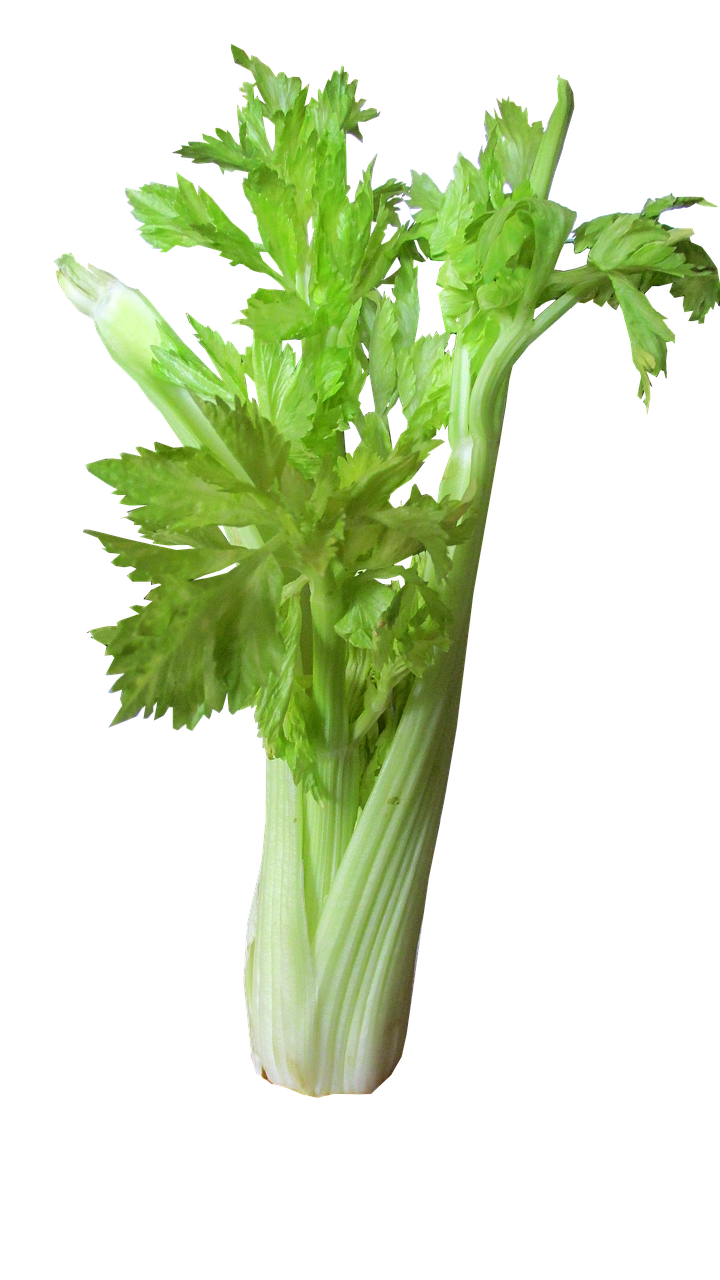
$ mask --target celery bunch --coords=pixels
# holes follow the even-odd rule
[[[106,273],[60,258],[58,279],[72,302],[92,318],[109,352],[159,409],[181,442],[94,463],[89,469],[122,496],[141,540],[93,533],[118,564],[152,588],[130,618],[92,633],[107,648],[121,703],[115,722],[172,709],[174,726],[191,728],[214,711],[252,706],[267,757],[266,830],[261,869],[248,931],[246,994],[254,1062],[267,1079],[309,1095],[372,1091],[390,1074],[402,1053],[427,884],[453,748],[472,600],[511,370],[525,349],[581,301],[621,310],[646,404],[673,335],[647,297],[651,288],[667,284],[697,322],[720,300],[717,269],[687,230],[663,225],[663,212],[705,202],[696,197],[649,200],[640,213],[610,213],[573,229],[576,214],[548,198],[573,108],[569,84],[560,79],[557,105],[545,129],[509,100],[486,118],[486,143],[476,164],[461,156],[445,193],[425,174],[374,186],[371,163],[351,198],[346,177],[346,139],[374,116],[342,70],[311,100],[303,85],[233,47],[234,61],[250,72],[236,135],[221,129],[181,148],[183,157],[239,173],[259,231],[254,242],[200,189],[179,175],[176,186],[149,185],[127,193],[144,238],[159,249],[203,245],[273,281],[251,295],[241,320],[253,333],[252,345],[241,352],[213,330],[189,318],[207,363],[173,331],[145,298]],[[417,262],[438,260],[445,332],[418,338]],[[392,497],[415,476],[446,430],[451,452],[436,499],[414,488],[402,503]],[[575,270],[557,270],[559,252],[569,239],[588,259]],[[373,408],[365,412],[359,397],[369,378]],[[399,433],[388,415],[398,404],[405,423]],[[345,433],[352,425],[361,441],[350,453]]]

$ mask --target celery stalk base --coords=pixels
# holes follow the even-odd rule
[[[317,851],[309,845],[318,828],[317,814],[309,824],[307,811],[317,803],[296,787],[286,763],[274,759],[267,762],[267,813],[262,865],[248,932],[245,990],[255,1068],[272,1082],[309,1095],[371,1093],[390,1076],[402,1054],[407,1031],[417,950],[429,877],[446,790],[456,730],[472,599],[499,440],[497,429],[486,446],[474,450],[478,513],[474,538],[456,550],[452,598],[455,623],[452,645],[414,686],[382,770],[349,839],[324,900],[318,905],[316,886]],[[335,832],[348,817],[329,814],[326,827]],[[346,804],[347,787],[326,801],[327,806]],[[501,421],[506,385],[501,390],[497,419]]]

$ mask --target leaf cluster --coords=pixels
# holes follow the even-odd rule
[[[575,214],[545,196],[549,132],[508,99],[486,121],[486,142],[476,164],[460,155],[446,192],[415,171],[410,188],[392,179],[374,187],[371,163],[352,194],[347,182],[347,138],[374,116],[343,69],[312,99],[303,84],[233,47],[234,62],[249,72],[235,134],[221,128],[179,149],[181,157],[240,175],[258,229],[253,240],[200,188],[179,175],[175,186],[149,184],[127,194],[145,240],[160,249],[202,246],[273,281],[251,294],[239,322],[252,330],[252,343],[243,351],[189,316],[202,357],[162,323],[153,356],[154,374],[191,394],[227,452],[157,446],[90,465],[129,507],[138,540],[95,533],[116,564],[151,586],[146,602],[119,624],[92,632],[107,647],[122,703],[115,722],[172,709],[174,726],[191,728],[215,710],[253,707],[267,753],[287,760],[297,781],[318,793],[318,746],[322,732],[315,690],[312,609],[315,592],[332,589],[340,602],[334,632],[344,656],[348,723],[363,760],[361,802],[365,802],[385,758],[413,683],[450,643],[452,619],[442,596],[454,551],[474,527],[471,502],[426,496],[415,486],[404,503],[392,499],[417,473],[449,421],[452,377],[451,334],[464,343],[474,380],[503,333],[511,327],[529,343],[547,322],[543,308],[590,300],[621,309],[646,402],[652,375],[665,370],[670,330],[646,297],[650,287],[667,284],[697,322],[720,300],[717,269],[687,231],[662,224],[663,212],[705,202],[694,197],[648,201],[640,214],[609,214],[573,228]],[[419,337],[418,263],[424,256],[438,261],[445,333]],[[558,255],[570,238],[588,262],[575,270],[557,271]],[[355,426],[361,443],[347,454],[344,433]],[[391,413],[399,406],[405,429],[391,432]],[[414,222],[400,220],[404,199],[414,211]],[[359,398],[368,381],[373,408]]]
[[[703,248],[692,240],[693,232],[690,228],[675,228],[659,221],[664,212],[709,204],[702,197],[676,197],[672,195],[647,201],[640,213],[616,213],[602,216],[577,226],[572,237],[576,254],[587,251],[587,266],[578,270],[553,273],[544,300],[561,296],[569,287],[577,292],[581,300],[620,309],[627,327],[633,361],[640,375],[639,396],[649,405],[651,390],[650,377],[667,372],[667,344],[675,339],[662,314],[654,308],[647,296],[650,288],[669,285],[672,296],[681,298],[691,321],[702,323],[710,310],[720,303],[720,287],[717,268]]]

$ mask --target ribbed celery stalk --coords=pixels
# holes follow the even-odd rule
[[[204,445],[237,479],[248,481],[247,474],[221,438],[189,391],[160,376],[153,364],[154,350],[163,344],[162,328],[176,337],[147,298],[138,290],[128,287],[110,273],[92,266],[83,267],[70,253],[57,259],[57,279],[64,293],[78,310],[92,319],[99,336],[112,358],[137,384],[165,419],[182,445],[197,448]],[[262,542],[254,526],[224,529],[228,538],[235,545],[257,548]]]
[[[311,610],[313,629],[313,695],[322,723],[322,739],[317,748],[319,779],[326,798],[320,802],[308,793],[305,804],[304,874],[309,934],[314,938],[325,903],[356,823],[359,804],[359,759],[357,747],[351,744],[345,683],[347,647],[334,628],[344,612],[340,589],[329,573],[311,584]]]
[[[316,920],[317,827],[307,823],[307,809],[316,802],[303,797],[283,763],[269,760],[267,824],[261,871],[249,929],[245,988],[255,1063],[271,1081],[307,1094],[370,1093],[392,1072],[402,1053],[408,1022],[416,956],[428,880],[444,800],[454,743],[473,594],[500,439],[510,369],[517,356],[536,335],[531,322],[510,327],[473,386],[465,362],[459,359],[450,436],[453,446],[444,481],[445,492],[465,491],[469,478],[475,482],[472,540],[456,549],[446,597],[455,619],[451,646],[413,688],[383,768],[345,848]],[[325,797],[326,825],[333,828],[333,809],[349,821],[348,798],[339,789]]]
[[[202,246],[275,281],[248,298],[242,320],[254,333],[244,353],[210,329],[192,322],[216,375],[168,327],[146,299],[108,274],[60,258],[59,281],[71,301],[93,320],[106,348],[158,408],[186,448],[144,450],[91,464],[91,470],[123,497],[144,541],[94,534],[151,591],[132,617],[92,632],[110,654],[122,705],[114,721],[173,710],[174,725],[191,727],[221,708],[253,707],[268,759],[263,861],[248,928],[245,982],[254,1063],[267,1079],[307,1095],[372,1092],[394,1070],[405,1040],[424,902],[453,750],[473,598],[512,368],[527,347],[579,301],[607,302],[622,313],[646,405],[673,335],[646,297],[651,287],[667,283],[699,323],[720,300],[717,269],[689,231],[660,223],[664,211],[706,203],[698,197],[651,199],[638,214],[609,214],[582,224],[548,196],[573,109],[572,91],[563,78],[547,129],[508,99],[486,121],[486,143],[475,166],[461,156],[444,194],[425,173],[372,187],[372,164],[350,199],[344,140],[373,116],[343,70],[310,102],[299,78],[280,75],[234,46],[233,60],[254,75],[236,139],[224,129],[180,149],[185,158],[241,172],[260,238],[252,241],[202,189],[178,175],[177,185],[150,184],[127,194],[146,240],[158,248]],[[444,334],[418,338],[418,259],[439,261]],[[418,491],[396,506],[391,498],[417,473],[445,426],[451,451],[437,500]],[[559,271],[560,252],[568,242],[589,256],[585,267]],[[387,415],[399,400],[407,426],[393,445]],[[349,422],[363,441],[349,456],[344,442]],[[359,393],[369,377],[374,409],[362,412]],[[401,198],[413,211],[412,222],[400,221]],[[261,136],[264,118],[273,122],[272,138]]]

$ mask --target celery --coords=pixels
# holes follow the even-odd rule
[[[392,1072],[403,1051],[426,888],[450,769],[473,594],[512,368],[528,346],[579,303],[593,301],[622,311],[645,403],[674,336],[648,299],[649,289],[665,284],[699,322],[720,299],[717,269],[687,231],[662,224],[662,212],[706,202],[697,197],[650,200],[638,214],[607,214],[574,229],[575,213],[548,199],[574,106],[570,86],[560,79],[557,105],[545,129],[509,100],[486,118],[486,142],[476,165],[461,156],[445,193],[426,175],[373,187],[371,163],[351,200],[346,181],[346,140],[373,116],[342,71],[312,100],[300,83],[233,48],[235,61],[251,73],[236,137],[223,129],[181,148],[181,156],[242,174],[260,237],[254,242],[201,190],[180,176],[175,187],[153,184],[128,194],[144,238],[159,249],[201,245],[270,278],[277,287],[254,292],[242,317],[254,340],[244,353],[191,318],[196,338],[213,368],[178,336],[140,293],[66,255],[58,261],[60,284],[77,308],[93,318],[104,345],[164,416],[182,444],[105,459],[89,469],[120,493],[143,540],[94,534],[134,579],[152,584],[146,603],[118,625],[93,632],[110,654],[121,702],[115,721],[172,710],[174,726],[191,728],[214,711],[252,706],[267,756],[266,830],[260,875],[250,918],[245,983],[253,1060],[265,1078],[309,1095],[371,1092]],[[418,338],[417,262],[438,260],[445,332]],[[450,454],[436,499],[416,489],[400,504],[391,498],[416,474],[446,428]],[[575,270],[557,270],[559,254],[569,239],[588,260]],[[388,414],[399,403],[406,425],[393,441]],[[374,409],[362,411],[359,394],[369,379]],[[350,453],[345,433],[352,424],[362,442]]]

